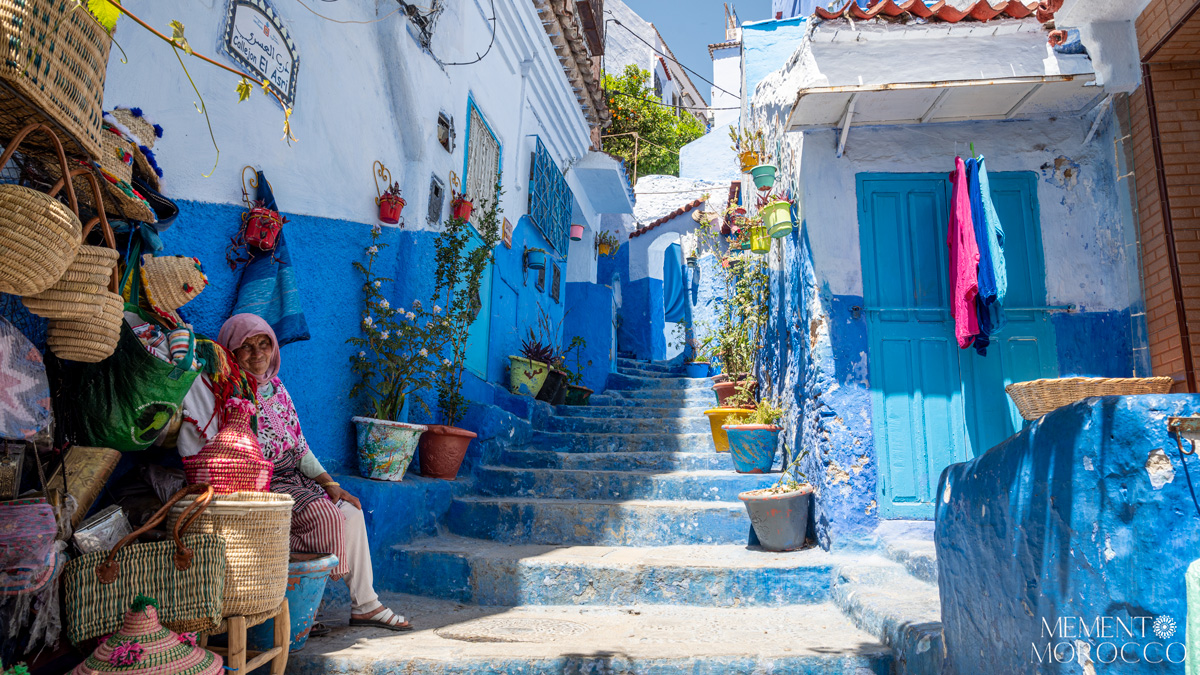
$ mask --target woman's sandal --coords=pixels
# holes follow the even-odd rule
[[[365,618],[350,618],[350,626],[383,628],[384,629],[398,632],[409,631],[413,629],[412,625],[401,615],[396,614],[386,607],[381,607]]]
[[[317,621],[312,624],[309,633],[309,637],[315,638],[324,636],[330,633],[331,629],[321,622]]]

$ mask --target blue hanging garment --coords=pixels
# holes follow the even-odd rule
[[[972,216],[980,258],[978,273],[979,294],[975,300],[979,318],[980,331],[973,344],[978,354],[985,356],[992,337],[1008,324],[1002,305],[1007,289],[1007,281],[1003,251],[1003,230],[990,195],[983,157],[968,159],[966,163]]]
[[[252,313],[261,317],[270,324],[277,337],[280,346],[293,342],[310,339],[310,335],[301,304],[299,289],[283,232],[279,232],[274,251],[257,255],[246,265],[239,283],[237,300],[233,313]],[[257,198],[269,209],[278,210],[272,191],[263,173],[259,171],[257,175]]]
[[[664,318],[666,322],[685,322],[686,292],[684,278],[684,265],[682,255],[682,250],[679,244],[672,244],[664,251],[663,295]]]

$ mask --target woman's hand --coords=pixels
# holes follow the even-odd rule
[[[362,508],[359,499],[337,485],[330,484],[324,487],[329,499],[335,503],[342,500],[352,505],[362,511]]]

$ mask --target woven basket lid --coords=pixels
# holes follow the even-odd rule
[[[162,127],[148,118],[140,108],[117,107],[108,114],[135,145],[134,157],[135,169],[138,175],[146,180],[154,190],[160,191],[162,174],[153,155],[153,150],[156,140],[162,136]]]
[[[71,675],[98,675],[102,673],[121,673],[125,675],[217,675],[223,672],[223,660],[219,655],[197,646],[195,634],[180,635],[162,626],[158,619],[157,608],[152,604],[144,604],[149,599],[139,596],[125,615],[123,627],[100,644],[87,660],[71,671]]]
[[[198,295],[207,285],[208,281],[197,258],[182,256],[154,256],[145,253],[142,260],[141,274],[148,301],[155,307],[178,319],[177,310]]]

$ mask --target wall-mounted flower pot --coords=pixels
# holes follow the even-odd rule
[[[707,361],[693,361],[685,364],[685,371],[688,378],[703,378],[708,376],[709,364]]]
[[[569,374],[561,370],[553,369],[547,375],[541,388],[536,397],[538,399],[555,405],[559,405],[565,403],[567,381]]]
[[[517,395],[537,396],[550,371],[550,365],[519,356],[509,356],[510,360],[510,392]]]
[[[417,447],[418,439],[426,429],[426,426],[361,417],[351,417],[356,427],[357,449],[360,472],[364,477],[372,479],[399,482],[410,464]]]
[[[722,406],[717,408],[704,411],[704,414],[708,417],[715,451],[719,453],[724,452],[729,452],[729,444],[727,435],[722,427],[730,416],[737,414],[743,415],[747,414],[747,410],[740,408],[731,408]]]
[[[752,177],[757,190],[764,191],[770,190],[774,185],[777,171],[776,165],[766,164],[761,164],[754,167],[749,171]]]
[[[462,199],[454,200],[453,207],[453,217],[469,222],[473,211],[473,204],[470,200]]]
[[[332,554],[291,552],[289,560],[287,583],[285,596],[288,601],[290,620],[289,638],[291,653],[301,650],[307,641],[314,617],[322,599],[329,575],[339,562],[337,556]],[[268,651],[274,644],[274,618],[247,630],[246,638],[248,648],[257,651]]]
[[[446,480],[455,480],[471,440],[477,437],[476,433],[456,427],[443,425],[428,425],[428,429],[421,437],[419,445],[419,468],[422,476]]]
[[[731,381],[727,379],[725,381],[717,382],[712,388],[716,394],[719,407],[726,407],[728,399],[734,396],[741,385],[743,381],[741,380]],[[749,388],[752,393],[756,390],[757,382],[751,381],[749,384]]]
[[[741,165],[741,169],[743,173],[748,172],[759,164],[759,156],[757,152],[751,151],[747,151],[740,153],[739,157]]]
[[[607,243],[602,242],[598,244],[598,251],[599,255],[610,255],[611,251],[611,246]]]
[[[791,206],[789,202],[780,200],[771,202],[760,210],[760,214],[771,238],[781,238],[791,234],[793,227],[793,223],[790,212]]]
[[[773,425],[747,424],[727,425],[722,426],[727,435],[732,459],[737,472],[759,474],[769,472],[773,465],[777,452],[779,432],[783,429]]]
[[[527,268],[535,270],[540,270],[545,268],[545,261],[546,255],[545,251],[538,249],[529,249],[526,254],[527,256]]]
[[[762,255],[770,252],[771,243],[771,239],[768,233],[768,228],[764,225],[758,225],[751,228],[750,233],[750,248],[754,253]]]
[[[584,406],[589,404],[590,397],[594,392],[589,388],[579,385],[572,385],[567,385],[566,404],[573,406]]]
[[[403,209],[407,202],[402,198],[386,195],[379,200],[379,219],[383,222],[389,224],[398,224]]]
[[[578,241],[582,240],[584,232],[584,226],[580,224],[572,224],[570,227],[570,232],[569,236],[572,241]]]
[[[799,489],[779,494],[771,494],[771,488],[749,491],[739,494],[739,498],[744,504],[762,548],[769,551],[790,551],[802,548],[806,537],[808,516],[812,492],[811,486],[805,485]]]

